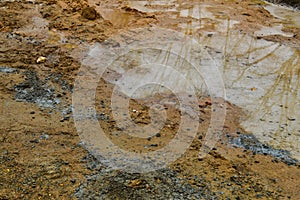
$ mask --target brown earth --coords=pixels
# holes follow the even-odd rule
[[[118,32],[135,27],[147,27],[154,24],[166,28],[177,29],[177,23],[189,20],[181,18],[173,19],[166,13],[144,13],[128,7],[125,1],[101,1],[100,5],[113,8],[117,5],[117,14],[112,21],[106,20],[83,0],[46,1],[45,0],[32,1],[0,2],[0,93],[1,108],[0,139],[1,143],[0,152],[0,199],[87,199],[77,194],[81,187],[86,184],[85,192],[91,194],[108,188],[108,197],[88,197],[92,199],[152,199],[147,192],[157,193],[157,199],[178,199],[174,196],[169,196],[155,188],[163,188],[166,184],[161,177],[152,186],[150,179],[126,175],[127,182],[121,184],[105,179],[104,185],[99,185],[99,179],[93,183],[87,178],[106,168],[93,159],[83,146],[76,130],[71,112],[73,82],[80,66],[80,59],[88,44],[103,41]],[[230,138],[236,138],[245,133],[238,123],[243,113],[241,109],[227,102],[227,113],[221,140],[205,159],[198,160],[198,152],[209,124],[211,111],[210,98],[202,96],[199,100],[199,107],[202,113],[197,136],[188,150],[180,159],[170,165],[169,169],[178,173],[178,178],[192,187],[209,191],[211,196],[206,198],[231,199],[300,199],[300,175],[299,164],[288,164],[269,155],[257,154],[250,150],[235,148],[229,142]],[[151,151],[161,148],[171,140],[176,132],[181,113],[173,106],[167,107],[168,123],[157,136],[146,139],[139,139],[120,134],[113,134],[118,130],[111,114],[110,101],[113,85],[101,80],[97,89],[96,102],[103,102],[96,105],[97,112],[105,114],[107,120],[98,119],[108,137],[121,148],[137,152]],[[237,29],[249,34],[263,26],[270,26],[275,19],[260,5],[264,4],[260,1],[222,0],[206,1],[214,6],[213,13],[222,12],[225,17],[241,21]],[[133,99],[130,104],[131,116],[139,124],[149,124],[148,100],[143,99],[138,101]],[[299,29],[291,28],[287,31],[295,33],[295,37],[291,38],[276,36],[265,38],[292,46],[300,46]],[[46,19],[49,24],[33,27],[32,17]],[[115,171],[111,173],[113,177],[122,177],[122,172]],[[45,62],[37,63],[39,56],[46,56]],[[203,177],[204,182],[197,182],[194,176]],[[142,198],[133,195],[140,191]],[[162,97],[156,96],[153,101]],[[60,38],[63,33],[64,39]]]

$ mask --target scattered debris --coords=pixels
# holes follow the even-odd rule
[[[46,62],[47,58],[43,56],[41,56],[36,60],[36,63],[40,64],[38,63],[42,63]]]

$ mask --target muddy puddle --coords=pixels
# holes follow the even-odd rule
[[[185,1],[179,0],[163,1],[80,1],[8,1],[1,1],[0,43],[1,107],[3,116],[1,120],[0,151],[1,167],[0,199],[170,199],[289,199],[299,199],[300,121],[299,111],[300,105],[299,89],[300,83],[299,12],[260,1]],[[86,130],[92,130],[85,139],[81,134]],[[103,131],[102,138],[98,137],[100,125]],[[107,153],[108,157],[102,157],[99,151]],[[76,96],[78,88],[82,95]],[[123,166],[134,166],[131,170]]]
[[[135,98],[151,96],[156,92],[165,92],[171,88],[163,89],[162,84],[176,86],[176,92],[180,93],[187,90],[187,85],[193,85],[198,95],[208,95],[222,97],[246,111],[246,115],[241,122],[246,131],[253,134],[262,142],[278,148],[290,151],[294,158],[300,159],[300,111],[300,79],[299,75],[300,65],[300,56],[299,49],[264,39],[263,36],[278,35],[285,37],[294,37],[293,33],[283,31],[284,26],[299,27],[299,21],[300,13],[291,9],[271,4],[263,5],[268,12],[275,17],[276,22],[271,26],[264,26],[252,33],[242,33],[233,28],[241,22],[235,19],[231,19],[226,12],[215,12],[211,5],[203,3],[172,1],[129,1],[128,6],[141,12],[168,13],[170,18],[187,20],[177,24],[177,33],[155,27],[146,31],[138,29],[123,33],[111,38],[110,42],[118,45],[114,54],[118,54],[123,47],[130,49],[115,59],[110,53],[107,58],[97,59],[97,53],[112,50],[103,45],[91,48],[89,56],[93,57],[97,63],[106,59],[102,68],[112,63],[108,68],[117,74],[105,76],[107,80],[116,85],[127,83],[127,92],[129,96],[134,93],[128,89],[137,88],[152,82],[161,86],[148,86],[136,94]],[[116,24],[122,23],[115,17],[120,12],[112,10],[102,11],[105,18]],[[133,66],[142,66],[138,72]],[[127,21],[129,15],[121,19]]]
[[[89,1],[90,5],[94,6],[99,14],[117,28],[134,24],[137,18],[142,15],[163,13],[166,17],[179,21],[172,25],[172,29],[162,28],[153,24],[151,28],[139,28],[115,34],[100,44],[93,44],[83,43],[84,50],[66,40],[67,35],[56,30],[46,31],[49,24],[38,12],[38,7],[30,11],[31,23],[23,28],[17,30],[17,34],[29,34],[53,44],[59,44],[66,49],[66,42],[73,51],[73,58],[94,69],[95,73],[104,73],[105,80],[117,86],[121,86],[122,92],[133,98],[144,98],[159,93],[174,92],[178,94],[185,92],[198,96],[204,95],[214,97],[220,97],[242,108],[246,113],[241,122],[246,131],[253,134],[261,141],[274,147],[290,151],[294,158],[300,159],[299,137],[300,133],[299,113],[300,103],[299,90],[300,80],[299,76],[300,56],[299,49],[264,39],[264,36],[277,35],[285,37],[293,37],[294,33],[284,32],[283,27],[299,27],[300,12],[271,4],[262,5],[275,19],[275,23],[270,27],[262,26],[251,34],[238,31],[235,27],[241,23],[239,20],[230,17],[230,11],[220,11],[217,6],[206,3],[175,1],[130,1],[123,4],[126,6],[99,4],[95,1]],[[17,99],[26,99],[30,94],[19,85]],[[31,101],[46,105],[50,102],[44,100],[37,99]],[[43,92],[47,95],[53,95],[49,90]],[[87,55],[88,59],[78,60]],[[55,100],[53,104],[58,104],[60,100]],[[131,9],[135,12],[126,12]],[[143,88],[135,92],[139,87]]]

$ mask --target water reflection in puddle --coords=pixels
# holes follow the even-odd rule
[[[163,11],[163,12],[167,12],[176,11],[178,6],[178,3],[174,0],[167,0],[163,1],[128,1],[128,6],[129,6],[142,12],[147,12],[147,13]]]
[[[220,50],[220,45],[223,49],[223,55],[219,56],[215,53],[214,58],[219,60],[222,64],[220,70],[223,71],[223,75],[226,86],[227,97],[229,101],[245,109],[248,113],[247,117],[243,120],[242,124],[246,130],[254,134],[261,140],[272,144],[277,147],[286,149],[292,151],[294,156],[299,159],[300,147],[299,145],[300,127],[299,121],[300,115],[299,111],[300,107],[300,76],[299,72],[300,68],[300,56],[299,51],[276,43],[263,40],[258,40],[246,35],[231,32],[224,38],[217,36],[213,36],[209,45],[213,50]]]
[[[132,14],[125,12],[122,11],[118,9],[110,9],[98,8],[97,10],[101,15],[103,18],[111,22],[114,26],[118,28],[126,26],[133,20],[134,20],[134,16]]]
[[[213,23],[214,30],[209,32],[209,37],[203,35],[196,39],[211,55],[223,76],[226,88],[227,100],[241,107],[247,111],[247,116],[243,119],[242,124],[246,130],[252,133],[262,141],[273,145],[277,148],[282,148],[290,151],[296,159],[300,159],[300,88],[300,55],[299,51],[289,47],[261,39],[257,39],[254,36],[279,34],[288,37],[293,36],[282,31],[282,24],[278,24],[272,28],[265,27],[258,31],[252,36],[239,33],[233,30],[234,25],[240,22],[224,18],[217,17],[206,9],[210,6],[203,4],[198,4],[186,6],[184,2],[168,1],[130,1],[129,6],[143,12],[170,12],[173,18],[186,18],[191,19],[186,23],[178,23],[183,33],[192,35],[195,29],[202,29],[209,23]],[[127,71],[121,67],[121,63],[126,63],[133,66],[128,60],[135,61],[135,65],[144,64],[146,58],[141,55],[127,54],[130,56],[114,62],[113,70],[121,74]],[[299,22],[300,13],[292,11],[279,12],[277,8],[273,8],[271,4],[265,8],[275,15],[284,18],[288,17],[290,22]],[[193,80],[193,84],[203,84],[203,90],[199,92],[207,92],[205,85],[202,79],[196,77],[192,70],[183,75],[189,80]],[[192,47],[190,50],[180,55],[184,58],[190,61],[190,57],[196,55]],[[168,58],[172,58],[165,53],[165,58],[161,58],[164,54],[160,54],[161,64]],[[178,82],[176,77],[172,77],[173,83],[180,88],[181,83]],[[108,12],[106,18],[112,18],[118,14]],[[294,13],[292,18],[290,12]],[[146,34],[142,37],[147,38]]]
[[[190,17],[196,19],[202,19],[204,18],[213,19],[215,18],[213,14],[207,10],[207,5],[196,5],[188,9],[186,9],[180,10],[180,17]]]
[[[295,35],[291,33],[287,33],[282,31],[283,25],[277,25],[279,26],[268,27],[264,27],[260,30],[255,32],[254,35],[257,36],[262,36],[277,35],[281,35],[285,37],[292,37]]]
[[[272,15],[277,18],[280,19],[287,21],[287,23],[292,25],[295,27],[300,27],[300,18],[299,11],[294,11],[296,10],[290,9],[285,7],[272,4],[268,3],[269,4],[265,6],[265,9],[269,11],[271,15]]]

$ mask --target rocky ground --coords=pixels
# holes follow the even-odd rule
[[[87,151],[77,132],[72,114],[72,95],[74,80],[81,65],[80,61],[86,51],[88,45],[104,41],[117,32],[137,27],[150,27],[154,25],[177,30],[177,23],[187,19],[173,19],[163,12],[151,13],[138,11],[129,7],[125,1],[102,1],[98,3],[109,8],[118,8],[109,20],[103,18],[101,14],[93,8],[88,7],[89,2],[84,0],[31,0],[21,0],[17,1],[1,0],[0,5],[0,105],[1,109],[0,138],[0,199],[300,199],[300,162],[290,156],[288,151],[274,148],[258,141],[254,135],[246,133],[240,125],[240,119],[243,115],[242,109],[226,101],[227,113],[221,139],[205,158],[198,160],[198,155],[205,133],[208,128],[211,114],[211,99],[206,96],[199,96],[199,108],[201,112],[197,136],[183,156],[165,168],[152,172],[141,174],[111,169],[102,164]],[[113,85],[101,78],[96,95],[96,107],[98,120],[109,138],[120,147],[133,151],[153,151],[162,147],[172,139],[178,128],[180,113],[175,106],[168,106],[168,126],[151,138],[139,139],[120,134],[114,134],[118,129],[113,118],[110,106]],[[220,7],[233,18],[242,22],[236,28],[246,33],[251,32],[261,25],[270,25],[268,21],[272,16],[261,6],[263,2],[249,0],[245,1],[237,0],[232,1],[216,0],[210,3]],[[130,102],[130,115],[139,123],[149,124],[149,115],[146,100]],[[290,32],[296,33],[294,37],[271,36],[266,39],[297,47],[300,43],[299,28],[285,27]]]

